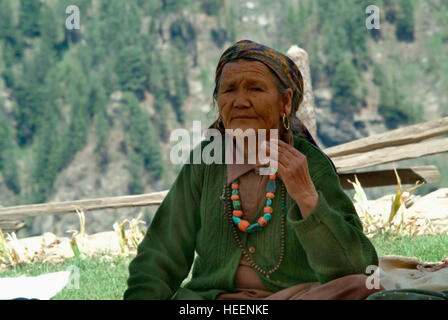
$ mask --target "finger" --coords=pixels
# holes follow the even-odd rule
[[[271,168],[275,170],[275,172],[274,173],[278,175],[280,178],[282,175],[283,169],[283,165],[281,169],[279,163],[277,160],[271,160],[269,163],[269,168]],[[270,175],[273,172],[269,172]]]
[[[307,157],[302,154],[294,154],[290,152],[285,151],[284,153],[279,152],[279,157],[276,159],[277,161],[278,170],[287,178],[292,175],[295,171],[296,170],[305,163],[305,167],[307,166],[306,163],[306,158]]]
[[[279,141],[279,143],[277,146],[278,153],[283,156],[288,156],[297,158],[301,158],[305,157],[306,159],[306,156],[298,150],[282,141]],[[269,142],[266,144],[266,148],[269,150],[270,147]],[[273,138],[273,143],[276,143],[274,139]],[[274,149],[276,148],[271,148]]]
[[[280,161],[284,164],[285,164],[288,162],[293,161],[293,159],[297,159],[297,155],[295,155],[291,152],[285,149],[280,149],[275,148],[269,149],[269,146],[267,146],[267,151],[268,149],[270,156],[271,154],[273,158]]]
[[[264,151],[264,155],[266,155],[266,157],[270,157],[275,159],[279,159],[278,158],[279,151],[278,148],[272,148],[267,144],[261,146],[261,151]]]
[[[294,147],[288,144],[283,141],[276,139],[271,139],[271,140],[266,142],[266,146],[272,149],[274,149],[273,145],[274,146],[277,146],[277,149],[281,151],[289,150]]]
[[[275,169],[279,177],[285,176],[286,172],[287,172],[287,168],[284,163],[281,162],[277,160],[271,160],[269,166],[274,169]]]

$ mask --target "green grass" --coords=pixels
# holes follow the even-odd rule
[[[391,255],[401,255],[411,257],[415,257],[423,261],[428,261],[435,262],[448,257],[448,235],[444,234],[435,235],[413,236],[402,236],[394,238],[386,234],[382,235],[379,234],[370,239],[377,250],[378,256]]]
[[[60,264],[42,263],[37,263],[14,268],[0,273],[0,277],[12,277],[22,275],[35,276],[46,273],[64,271],[71,266],[75,266],[79,268],[80,274],[79,289],[70,289],[66,288],[54,297],[55,300],[118,300],[122,298],[127,286],[126,281],[128,277],[128,265],[133,257],[113,257],[107,261],[100,256],[88,259],[69,259]],[[424,261],[439,261],[443,258],[448,257],[448,235],[435,235],[417,236],[413,237],[405,236],[394,238],[386,234],[374,236],[371,240],[377,250],[379,256],[390,255],[400,255],[414,257]]]
[[[128,276],[128,267],[131,257],[121,257],[117,256],[107,260],[100,256],[87,259],[78,259],[72,258],[58,264],[46,263],[41,262],[17,267],[0,273],[0,277],[13,277],[22,275],[29,276],[35,276],[47,273],[64,271],[73,266],[79,267],[79,289],[73,289],[65,288],[52,299],[55,300],[122,300],[123,294],[127,287],[126,283]]]

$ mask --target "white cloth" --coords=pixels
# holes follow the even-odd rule
[[[63,271],[59,272],[51,273],[33,277],[26,277],[0,278],[0,300],[9,300],[19,298],[47,300],[53,297],[63,289],[67,284],[70,278],[71,273],[68,271]]]
[[[379,259],[379,267],[380,282],[383,287],[387,290],[411,288],[418,289],[441,291],[439,290],[448,290],[448,262],[420,262],[417,258],[401,256],[384,256]]]

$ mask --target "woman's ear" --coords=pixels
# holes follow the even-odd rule
[[[288,116],[290,115],[292,108],[293,91],[291,88],[287,88],[289,89],[286,89],[282,97],[282,111],[281,109],[282,115],[284,112]]]

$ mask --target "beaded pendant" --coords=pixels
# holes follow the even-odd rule
[[[242,218],[243,214],[239,192],[239,179],[237,179],[233,182],[231,186],[232,190],[231,197],[231,201],[233,209],[233,214],[232,219],[234,223],[242,232],[246,232],[251,233],[256,232],[263,231],[263,229],[268,223],[272,218],[273,209],[272,206],[273,200],[275,197],[276,183],[276,175],[275,170],[271,168],[271,173],[268,180],[266,188],[266,196],[265,205],[263,209],[264,215],[258,219],[257,223],[250,224],[250,222]]]

